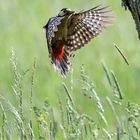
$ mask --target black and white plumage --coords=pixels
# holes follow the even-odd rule
[[[75,51],[80,48],[82,47],[92,39],[102,32],[103,29],[108,26],[111,22],[111,16],[110,11],[108,7],[97,6],[89,10],[82,12],[77,13],[67,8],[63,8],[59,13],[58,16],[50,18],[48,22],[44,27],[46,31],[46,35],[48,46],[48,48],[51,60],[55,67],[61,74],[65,74],[69,71],[70,67],[69,57],[73,56]]]

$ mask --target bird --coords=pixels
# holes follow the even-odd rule
[[[51,62],[54,66],[54,68],[58,71],[60,75],[66,75],[70,70],[71,65],[70,58],[75,56],[75,51],[81,48],[86,44],[92,39],[101,33],[104,28],[108,27],[109,24],[110,26],[111,20],[111,11],[109,6],[103,6],[99,5],[95,7],[88,10],[77,12],[74,11],[68,8],[65,8],[61,9],[57,16],[53,17],[50,18],[47,23],[44,27],[47,41],[49,56],[51,58]]]

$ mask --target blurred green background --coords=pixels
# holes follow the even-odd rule
[[[33,91],[33,105],[42,106],[44,100],[48,98],[52,105],[57,108],[57,93],[63,98],[64,92],[62,85],[63,81],[68,85],[69,89],[72,85],[72,90],[71,92],[78,107],[82,110],[86,109],[86,113],[92,114],[93,112],[92,103],[82,95],[79,89],[80,85],[78,80],[80,76],[80,68],[83,63],[86,71],[86,72],[94,82],[96,88],[101,97],[104,98],[111,93],[106,77],[101,65],[102,60],[107,65],[109,69],[114,71],[122,89],[125,99],[139,103],[140,96],[139,92],[140,86],[140,44],[137,35],[134,22],[129,11],[126,12],[124,8],[121,7],[121,0],[68,0],[39,0],[29,1],[23,0],[0,0],[0,70],[0,94],[9,99],[15,105],[15,97],[12,90],[13,81],[13,77],[10,60],[12,47],[15,51],[17,56],[21,71],[25,71],[31,68],[36,58],[36,66]],[[94,39],[82,49],[77,51],[74,59],[72,63],[73,65],[73,72],[72,77],[69,73],[65,79],[59,76],[52,66],[48,57],[48,52],[45,34],[43,31],[43,27],[47,22],[49,18],[58,14],[59,10],[65,7],[68,7],[78,12],[79,11],[89,9],[99,4],[106,5],[110,5],[115,19],[113,25],[109,27],[100,35]],[[24,90],[23,94],[25,102],[28,102],[31,84],[31,76],[27,74],[24,80],[23,86]],[[124,61],[116,49],[114,48],[113,43],[116,43],[128,59],[130,65],[128,66]]]

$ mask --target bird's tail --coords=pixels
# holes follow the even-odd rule
[[[66,75],[66,73],[70,70],[70,66],[71,64],[69,58],[69,53],[65,50],[64,49],[64,53],[62,58],[60,59],[55,58],[57,57],[52,56],[52,64],[53,64],[55,69],[62,75]]]

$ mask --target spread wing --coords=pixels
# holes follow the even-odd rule
[[[70,19],[69,22],[68,28],[67,45],[68,46],[67,49],[71,52],[75,51],[83,46],[87,43],[93,38],[97,36],[97,35],[101,33],[101,32],[105,27],[111,23],[111,16],[110,11],[108,7],[104,7],[98,6],[86,11],[82,12],[73,14]]]

